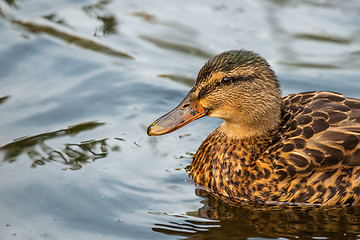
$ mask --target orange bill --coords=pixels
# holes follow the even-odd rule
[[[149,136],[156,135],[161,135],[169,133],[174,131],[195,120],[207,115],[207,109],[204,109],[196,97],[190,92],[179,105],[174,109],[170,112],[161,117],[155,121],[147,128],[147,132]]]

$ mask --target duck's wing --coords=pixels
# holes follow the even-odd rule
[[[335,169],[345,166],[360,166],[360,100],[351,98],[347,98],[340,94],[331,92],[309,92],[290,95],[283,98],[282,133],[282,138],[279,143],[280,147],[276,150],[279,161],[287,168],[290,173],[309,173],[316,169],[328,170]]]

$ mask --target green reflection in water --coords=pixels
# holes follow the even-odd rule
[[[123,52],[115,50],[107,46],[97,43],[94,41],[63,32],[52,27],[30,22],[26,22],[18,20],[12,20],[11,22],[16,25],[21,26],[29,32],[38,34],[45,33],[62,40],[80,47],[113,56],[134,59],[132,56]]]
[[[17,5],[15,0],[5,0],[6,3],[10,6],[16,8],[19,6]]]
[[[348,39],[324,34],[324,35],[309,34],[305,34],[301,33],[303,34],[296,34],[295,33],[294,38],[299,39],[303,39],[319,41],[335,43],[340,44],[350,44],[352,40]]]
[[[86,12],[90,12],[94,10],[102,10],[104,9],[106,5],[107,5],[112,1],[106,0],[102,0],[97,3],[88,5],[83,7],[83,10]]]
[[[194,79],[190,77],[186,77],[178,75],[170,74],[159,74],[158,77],[165,78],[167,78],[176,82],[179,82],[189,86],[192,87],[195,81]]]
[[[78,144],[65,144],[65,147],[61,150],[56,150],[47,144],[46,141],[52,139],[71,135],[75,135],[81,132],[88,131],[103,125],[105,123],[93,122],[87,122],[76,125],[68,127],[69,128],[52,132],[40,134],[33,136],[20,138],[4,146],[0,147],[0,151],[4,152],[3,162],[15,162],[21,155],[25,154],[32,160],[31,167],[41,166],[51,162],[59,162],[67,166],[64,170],[68,169],[75,170],[80,169],[84,164],[106,157],[108,152],[108,147],[105,139],[85,141]]]
[[[94,4],[85,6],[82,8],[85,13],[92,18],[94,18],[102,22],[102,26],[95,31],[94,35],[95,36],[99,37],[117,33],[118,22],[116,18],[113,13],[107,12],[103,13],[110,1],[104,0]]]
[[[199,48],[182,44],[179,44],[167,41],[160,39],[155,38],[147,36],[140,36],[141,39],[145,40],[154,44],[158,46],[163,48],[177,51],[190,54],[197,56],[202,57],[207,59],[212,57],[214,55],[210,53],[203,50]]]
[[[66,25],[64,20],[59,18],[57,15],[58,14],[53,13],[49,14],[42,17],[54,23],[61,25]]]
[[[338,69],[341,67],[335,66],[337,65],[327,64],[316,63],[304,62],[290,62],[278,61],[278,65],[279,64],[290,66],[293,66],[301,68],[311,68],[328,69]]]
[[[0,97],[0,104],[2,104],[6,102],[10,97],[11,96],[3,96],[5,97]]]
[[[98,16],[97,19],[103,22],[103,26],[100,29],[100,33],[101,31],[103,35],[107,35],[114,34],[116,33],[117,23],[116,18],[112,15],[106,15],[104,16]],[[100,34],[96,33],[94,34],[97,36]]]

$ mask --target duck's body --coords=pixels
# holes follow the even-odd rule
[[[200,71],[196,83],[188,95],[178,107],[152,124],[147,131],[151,135],[160,135],[174,130],[200,117],[206,115],[223,118],[225,122],[207,137],[198,150],[191,165],[190,174],[195,182],[208,188],[215,192],[228,197],[256,202],[264,202],[271,203],[278,202],[333,205],[338,204],[360,204],[360,100],[345,97],[339,94],[330,92],[312,92],[295,94],[280,98],[279,84],[276,77],[265,60],[254,53],[241,50],[225,52],[208,61]]]
[[[346,98],[339,94],[327,92],[312,92],[292,95],[283,98],[282,116],[280,127],[276,130],[254,138],[238,139],[229,138],[219,128],[212,132],[199,148],[191,165],[190,174],[195,182],[226,196],[245,199],[257,202],[281,202],[319,204],[359,204],[360,198],[360,153],[359,148],[360,126],[360,100]]]

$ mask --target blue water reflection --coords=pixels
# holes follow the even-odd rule
[[[148,138],[146,134],[146,125],[178,104],[193,83],[198,70],[209,57],[224,50],[243,48],[256,51],[268,59],[281,80],[283,94],[313,90],[327,90],[341,92],[348,96],[360,98],[359,68],[360,64],[360,4],[357,0],[324,2],[320,1],[222,1],[218,2],[142,0],[106,1],[7,1],[0,2],[0,29],[1,33],[0,60],[0,175],[0,239],[40,239],[230,239],[309,239],[316,237],[356,239],[359,233],[359,209],[281,209],[249,206],[235,207],[217,200],[202,191],[190,181],[185,170],[200,143],[222,121],[215,119],[204,119],[167,136]]]

